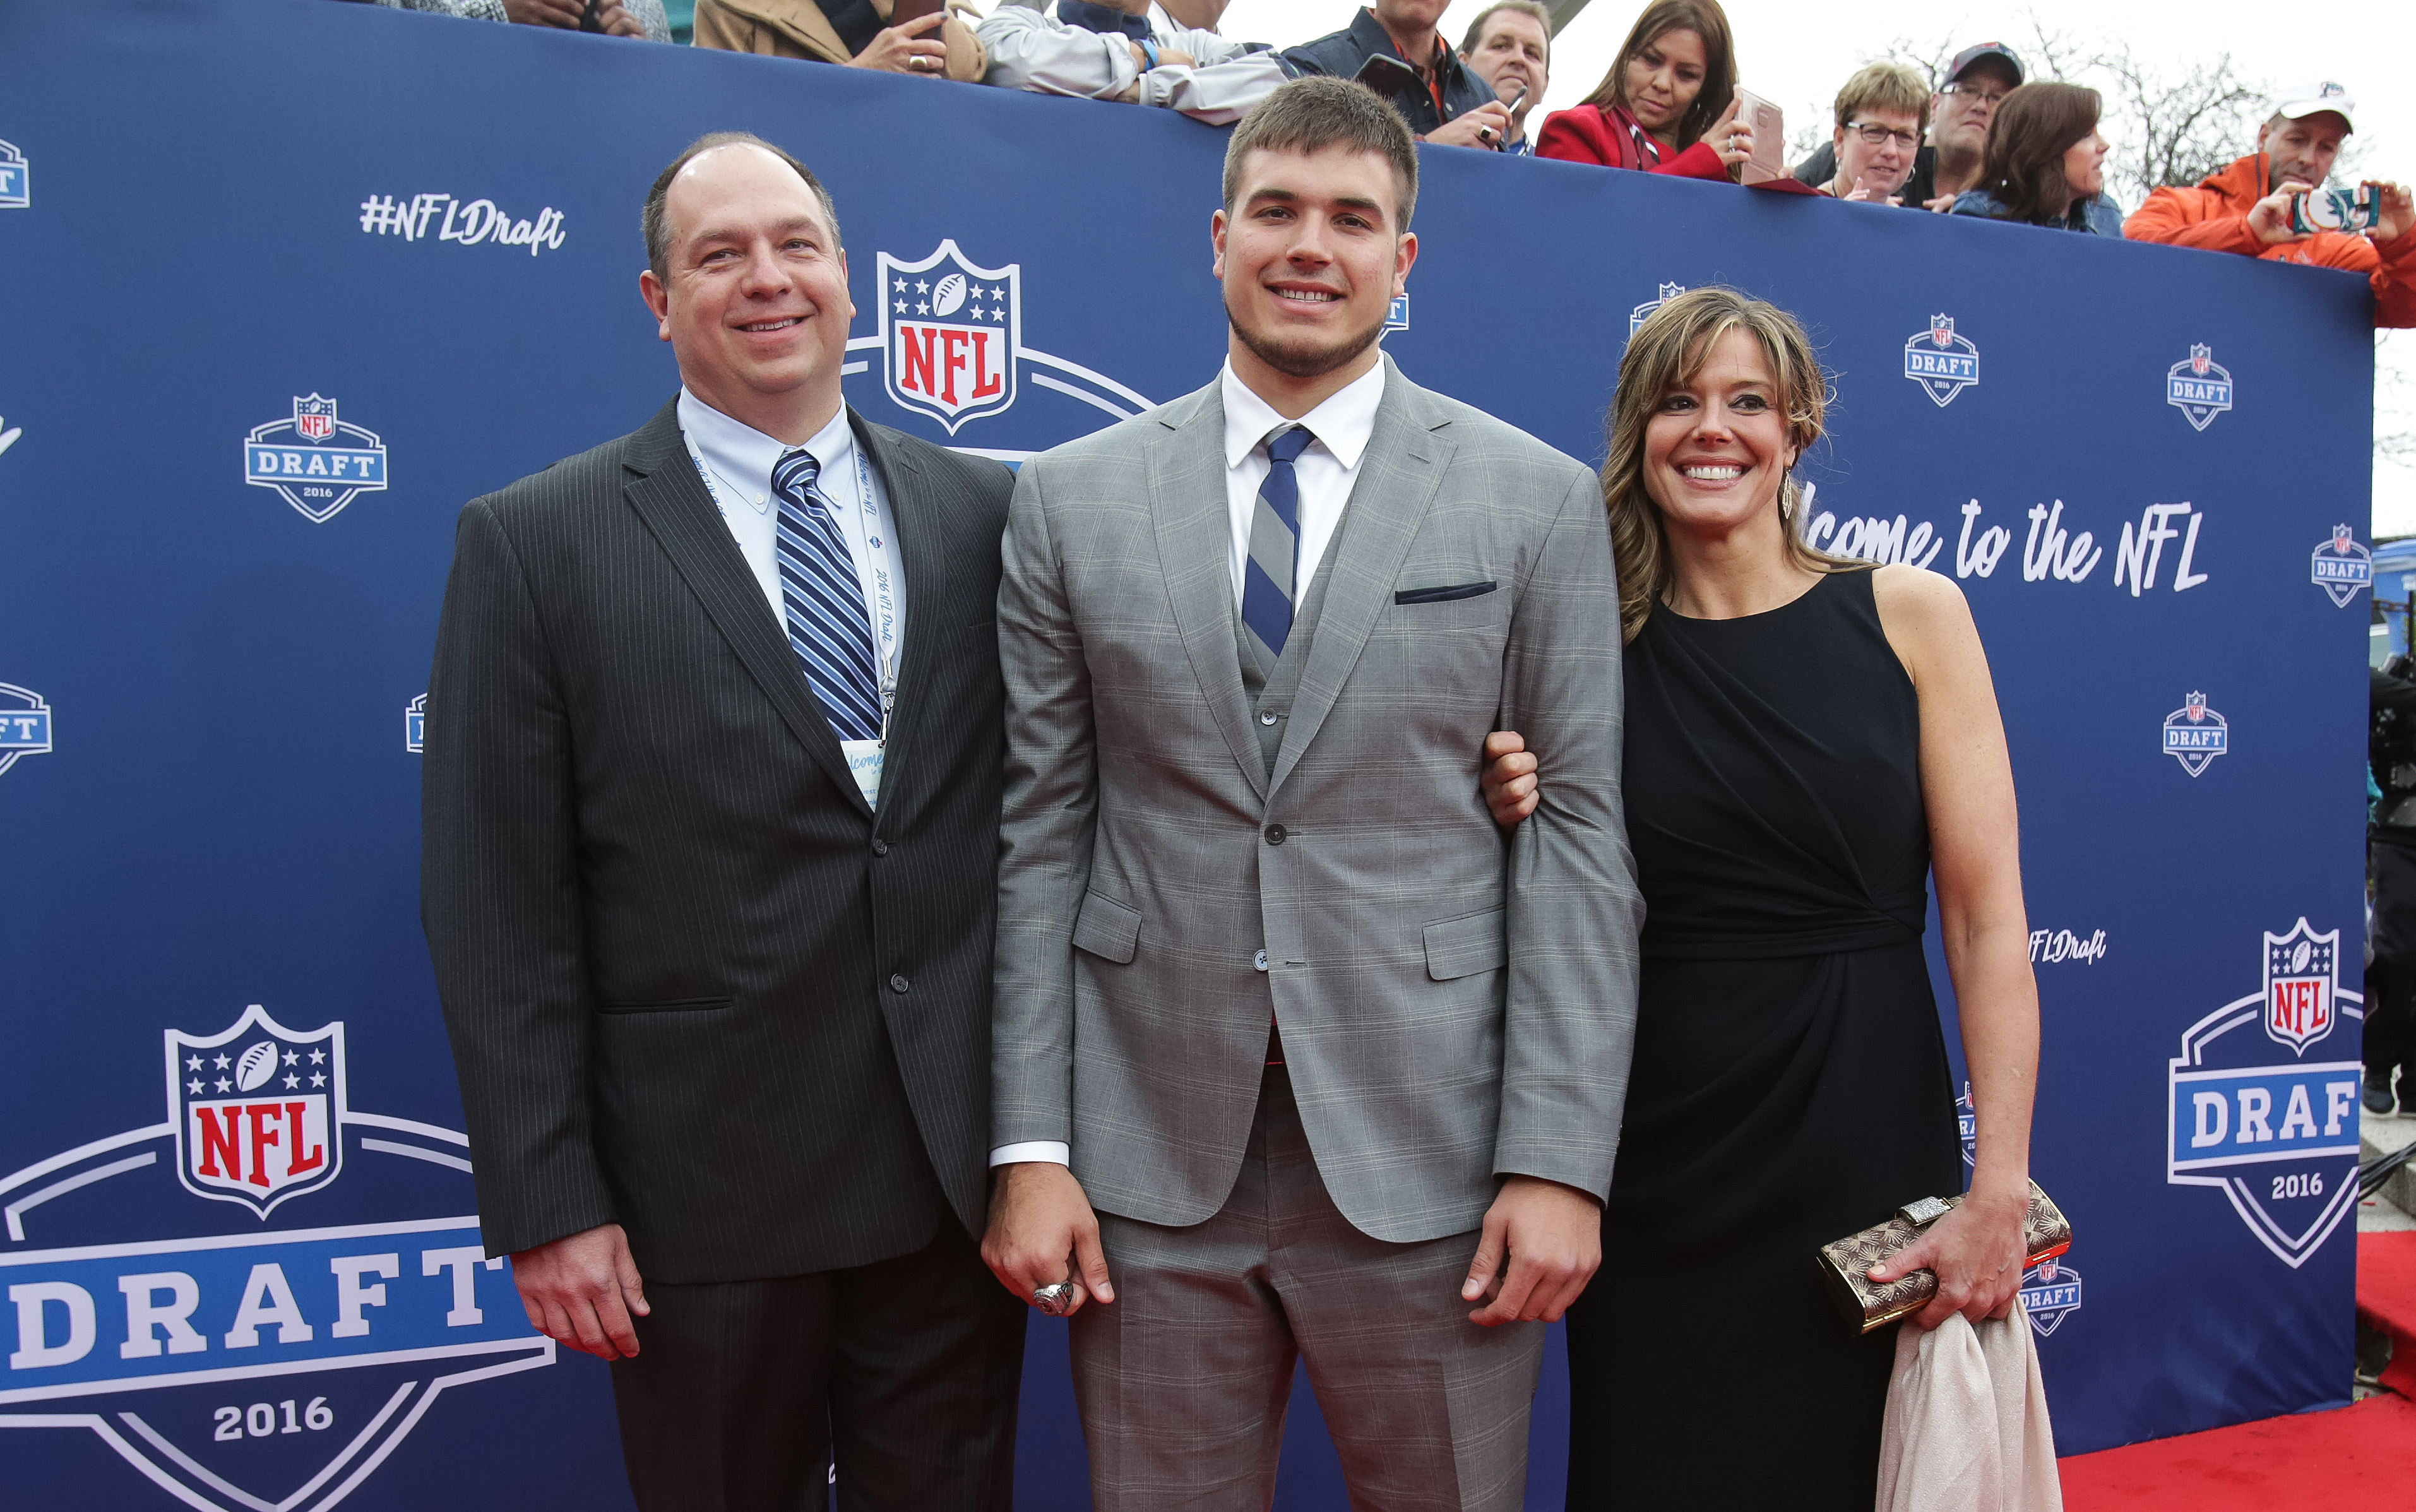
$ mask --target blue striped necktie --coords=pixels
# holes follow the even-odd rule
[[[883,733],[882,683],[871,630],[857,567],[816,483],[821,464],[802,447],[785,452],[772,470],[772,486],[778,504],[776,554],[781,582],[786,633],[811,687],[840,739],[877,739]]]
[[[1276,432],[1265,442],[1271,467],[1259,491],[1249,536],[1249,554],[1245,566],[1242,613],[1244,624],[1273,658],[1281,658],[1294,616],[1299,532],[1296,459],[1315,438],[1307,429],[1291,425]]]

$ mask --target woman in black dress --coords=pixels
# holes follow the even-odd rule
[[[1858,1337],[1823,1293],[1812,1260],[1819,1246],[1963,1185],[1953,1089],[1921,941],[1933,870],[1980,1129],[1971,1195],[1880,1278],[1933,1267],[1941,1292],[1914,1325],[2005,1315],[2018,1291],[2037,1027],[2010,766],[1991,680],[1968,607],[1951,581],[1916,568],[1830,559],[1802,544],[1788,471],[1820,431],[1826,381],[1798,325],[1775,307],[1709,286],[1672,298],[1638,331],[1623,362],[1604,478],[1622,586],[1625,659],[1624,806],[1646,906],[1638,1036],[1598,1275],[1569,1314],[1572,1420],[1568,1506],[1578,1509],[1870,1508],[1895,1330]],[[1499,816],[1515,820],[1533,798],[1531,757],[1497,762],[1487,784]]]

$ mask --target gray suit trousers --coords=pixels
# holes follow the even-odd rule
[[[1477,1244],[1477,1232],[1397,1244],[1368,1237],[1339,1212],[1321,1179],[1283,1067],[1268,1067],[1239,1176],[1221,1210],[1200,1224],[1176,1229],[1098,1212],[1116,1301],[1084,1307],[1070,1324],[1074,1379],[1087,1438],[1097,1512],[1262,1512],[1272,1496],[1295,1359],[1304,1359],[1357,1507],[1392,1512],[1513,1512],[1522,1502],[1530,1410],[1546,1340],[1542,1323],[1480,1328],[1458,1295]]]

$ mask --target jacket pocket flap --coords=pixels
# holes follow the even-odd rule
[[[1136,954],[1142,915],[1137,910],[1093,891],[1085,895],[1070,941],[1075,947],[1118,964],[1129,963]]]
[[[733,998],[715,997],[622,1003],[598,1003],[597,1011],[604,1014],[622,1014],[717,1011],[733,1006]]]
[[[1424,940],[1429,976],[1440,982],[1502,967],[1506,961],[1505,910],[1494,909],[1482,913],[1440,921],[1425,926]]]
[[[1446,602],[1467,599],[1494,592],[1499,584],[1493,581],[1459,584],[1397,590],[1393,598],[1397,605]]]

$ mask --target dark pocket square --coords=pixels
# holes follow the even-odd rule
[[[1470,598],[1496,591],[1497,582],[1490,581],[1454,585],[1397,590],[1393,600],[1401,605],[1443,602]]]

